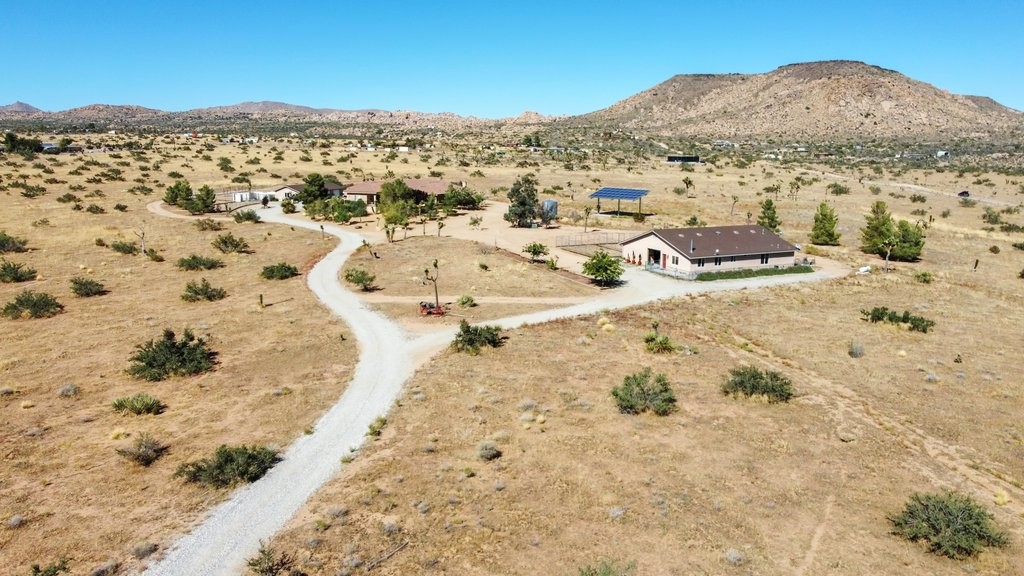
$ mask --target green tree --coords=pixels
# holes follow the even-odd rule
[[[836,231],[838,220],[834,210],[823,202],[819,206],[817,211],[814,216],[814,222],[810,237],[810,243],[817,245],[823,245],[834,246],[839,245],[839,241],[841,234]]]
[[[186,202],[184,207],[192,214],[199,214],[215,212],[216,196],[214,190],[207,185],[203,185],[198,191],[195,196]]]
[[[165,194],[163,200],[166,204],[185,208],[187,204],[193,200],[193,192],[188,182],[181,180],[177,180],[165,190]]]
[[[773,232],[778,233],[780,229],[781,222],[778,218],[774,202],[770,199],[766,198],[761,204],[761,212],[757,219],[757,224]]]
[[[382,183],[379,203],[386,225],[397,226],[404,225],[415,212],[416,192],[400,179]]]
[[[901,220],[897,223],[896,236],[897,241],[891,252],[891,259],[904,262],[910,262],[918,260],[923,249],[924,243],[924,235],[923,231],[919,225],[912,224],[906,220]]]
[[[366,270],[361,268],[350,268],[345,271],[344,275],[344,279],[348,282],[359,286],[362,291],[371,291],[374,287],[375,275],[371,274]]]
[[[914,225],[905,220],[895,222],[884,201],[876,201],[872,207],[871,213],[867,216],[865,225],[861,230],[861,248],[863,252],[886,257],[886,268],[890,259],[898,261],[914,261],[919,259],[925,242],[923,230],[918,225]]]
[[[604,286],[610,285],[619,280],[624,271],[623,266],[619,258],[613,256],[602,250],[598,250],[583,264],[583,273],[593,278],[597,284]]]
[[[318,173],[310,173],[304,178],[303,183],[304,184],[302,192],[294,195],[295,200],[303,203],[326,199],[330,196],[325,186],[325,182],[323,176]]]
[[[508,194],[510,205],[504,219],[509,222],[515,227],[529,227],[538,216],[540,211],[536,186],[538,182],[533,174],[526,174],[515,181]]]

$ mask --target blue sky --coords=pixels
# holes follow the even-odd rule
[[[893,2],[870,0],[840,2],[595,0],[590,2],[542,1],[347,1],[325,2],[203,1],[132,2],[51,0],[44,2],[7,2],[0,14],[0,34],[5,47],[0,73],[0,104],[21,100],[45,110],[60,110],[94,103],[136,104],[170,111],[263,100],[342,109],[383,108],[501,117],[531,110],[547,114],[575,114],[597,110],[679,73],[765,72],[789,63],[835,59],[859,60],[895,70],[955,93],[983,95],[1024,111],[1024,3],[1018,0],[961,2],[942,0]]]

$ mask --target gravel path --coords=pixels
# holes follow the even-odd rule
[[[162,559],[151,565],[145,574],[175,576],[239,575],[244,569],[245,561],[257,552],[260,540],[269,540],[323,484],[341,471],[341,458],[363,443],[365,431],[376,417],[387,413],[416,367],[449,344],[456,329],[449,328],[412,339],[393,321],[367,308],[357,295],[341,286],[337,274],[348,256],[360,246],[364,237],[327,223],[323,231],[341,238],[341,244],[312,268],[307,277],[308,286],[334,314],[345,320],[360,344],[360,355],[354,376],[338,402],[317,421],[314,433],[300,437],[281,455],[283,460],[259,481],[236,489],[228,499],[214,508],[193,531],[179,540]],[[487,323],[507,328],[625,307],[681,295],[765,287],[841,277],[850,270],[830,262],[814,273],[705,283],[679,281],[629,267],[624,275],[625,285],[568,307],[525,314]],[[284,215],[276,207],[259,211],[263,220],[320,231],[320,224]],[[167,216],[173,214],[150,207],[151,212]]]

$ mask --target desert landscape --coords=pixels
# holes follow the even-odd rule
[[[0,164],[0,273],[0,439],[0,563],[9,574],[341,574],[1024,574],[1024,402],[1019,385],[1024,268],[1024,162],[1021,113],[975,97],[956,96],[875,66],[837,62],[787,66],[763,75],[681,76],[595,113],[572,117],[525,116],[495,122],[443,114],[346,112],[262,103],[176,113],[108,105],[51,113],[23,105],[0,107],[0,127],[10,130]],[[586,266],[599,246],[568,238],[628,237],[653,229],[756,224],[772,200],[782,235],[816,271],[806,276],[703,282],[668,278],[624,262],[623,283],[597,284]],[[414,217],[392,221],[386,201],[351,219],[310,214],[255,195],[310,182],[312,173],[340,184],[426,179],[463,186],[479,197],[475,207],[420,205]],[[1001,540],[974,553],[946,555],[895,533],[894,521],[915,494],[962,494],[987,513]],[[862,250],[862,229],[878,202],[925,237],[919,258],[891,259]],[[612,391],[648,369],[670,385],[675,400],[662,410],[631,414]],[[510,192],[526,179],[537,182],[535,203],[557,201],[557,216],[533,226],[510,226]],[[253,507],[253,530],[219,535],[233,547],[214,561],[188,536],[214,530],[235,505]],[[287,486],[305,446],[327,446],[338,453],[308,449],[310,494],[259,511],[260,486]],[[365,404],[338,412],[366,367],[393,368],[400,381]],[[774,374],[792,384],[788,397],[722,392],[741,369]],[[647,189],[643,203],[597,204],[589,195],[602,187]],[[823,204],[837,215],[838,243],[815,243],[815,217]],[[458,350],[465,329],[495,326],[490,345]],[[869,313],[882,307],[931,322],[923,332]],[[185,185],[192,201],[210,187],[217,211],[169,200]],[[419,303],[436,301],[446,314],[424,315]],[[182,349],[187,362],[160,365]],[[24,294],[52,296],[22,306]],[[600,240],[615,258],[618,241]],[[667,162],[682,153],[699,161]]]

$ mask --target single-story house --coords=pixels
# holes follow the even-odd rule
[[[289,198],[296,194],[301,193],[304,189],[304,184],[301,183],[297,184],[289,184],[280,186],[273,191],[275,195],[274,199],[278,199]],[[339,183],[331,181],[325,181],[324,186],[331,196],[336,197],[343,196],[344,186]]]
[[[380,198],[381,187],[387,181],[371,180],[370,181],[356,182],[344,190],[343,198],[350,200],[363,199],[368,206],[376,205]],[[429,196],[435,196],[439,200],[443,197],[449,186],[449,182],[441,179],[403,179],[406,185],[424,199]]]
[[[644,266],[650,271],[691,278],[702,272],[742,269],[775,268],[792,265],[797,248],[774,233],[758,225],[725,226],[665,229],[654,229],[622,242],[622,257],[627,262]]]

